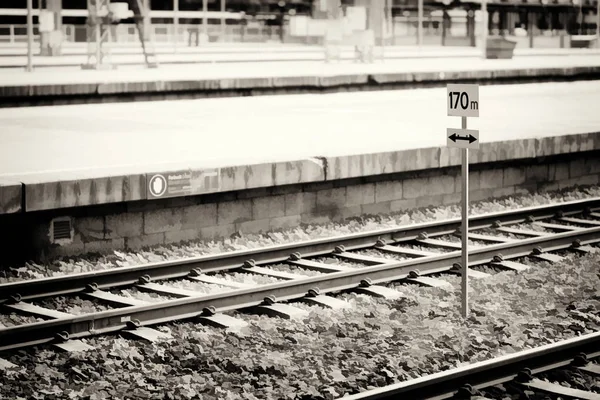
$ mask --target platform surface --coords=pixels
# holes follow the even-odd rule
[[[197,47],[178,46],[176,54],[174,46],[156,46],[158,60],[161,64],[200,63],[236,63],[259,62],[322,62],[325,56],[323,46],[239,44],[225,45],[221,44]],[[471,47],[415,46],[386,46],[374,48],[375,59],[383,57],[387,60],[433,58],[443,57],[448,58],[477,58],[482,56],[481,48]],[[78,67],[87,61],[86,47],[79,44],[71,44],[64,47],[63,52],[60,56],[39,56],[38,45],[34,49],[34,64],[42,69],[60,67]],[[514,57],[523,58],[544,56],[587,55],[600,55],[600,49],[522,48],[516,47]],[[123,65],[140,65],[144,62],[140,45],[134,44],[112,46],[111,59],[114,64]],[[23,68],[27,64],[26,48],[0,44],[0,69]],[[354,49],[350,46],[341,46],[342,57],[349,60],[355,57]]]
[[[173,168],[207,168],[304,159],[320,156],[328,157],[446,146],[446,128],[460,128],[460,117],[446,117],[446,88],[417,90],[232,98],[0,109],[0,178],[24,183],[66,179],[76,172],[87,177],[142,173]],[[481,143],[600,132],[600,81],[586,82],[480,86],[480,118],[469,118],[468,128],[479,129]]]
[[[81,84],[86,83],[182,81],[210,79],[298,77],[303,76],[325,76],[414,72],[438,72],[496,70],[535,69],[585,67],[600,67],[600,52],[576,52],[571,55],[523,56],[517,56],[509,60],[489,60],[478,57],[438,57],[408,58],[382,61],[378,60],[371,64],[356,63],[348,61],[325,63],[321,61],[309,61],[226,63],[162,65],[157,69],[148,69],[142,66],[120,66],[116,71],[104,70],[82,70],[78,67],[50,67],[40,68],[31,73],[25,72],[23,68],[7,69],[0,69],[0,86],[55,85]]]

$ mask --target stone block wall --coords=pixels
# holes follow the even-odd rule
[[[366,214],[384,214],[420,207],[456,204],[460,202],[461,190],[460,166],[442,168],[279,186],[188,197],[124,203],[113,205],[75,208],[29,214],[35,248],[42,249],[45,256],[71,255],[89,252],[108,252],[114,249],[138,249],[149,246],[201,239],[210,240],[229,236],[236,232],[254,233],[295,227],[303,223],[310,224],[329,222]],[[473,164],[470,171],[470,200],[474,201],[528,193],[537,190],[546,191],[581,185],[594,185],[600,183],[600,151],[578,153],[513,161]],[[49,244],[49,221],[56,216],[70,216],[73,222],[74,236],[72,243],[61,246]]]

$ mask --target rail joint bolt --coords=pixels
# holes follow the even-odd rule
[[[95,282],[91,282],[93,283],[90,283],[85,286],[85,290],[88,292],[93,292],[97,290],[98,290],[98,284]]]
[[[473,396],[477,395],[477,391],[470,384],[466,384],[460,388],[459,389],[454,397],[456,399],[469,399]]]
[[[141,322],[137,319],[135,319],[126,322],[126,327],[131,330],[134,330],[140,327],[141,326]]]
[[[18,303],[22,300],[22,296],[18,293],[9,296],[10,302],[11,303]]]
[[[584,353],[579,353],[573,360],[572,365],[577,366],[583,366],[587,365],[589,361],[586,354]]]
[[[368,277],[360,281],[360,287],[370,287],[372,284],[372,280]]]
[[[214,306],[211,306],[203,308],[202,313],[203,316],[212,316],[216,314],[216,309]]]
[[[525,368],[517,374],[517,376],[515,379],[519,382],[523,383],[531,381],[533,379],[533,375],[531,370],[529,368]]]

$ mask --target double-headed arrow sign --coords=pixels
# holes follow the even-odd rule
[[[454,142],[455,142],[458,140],[470,141],[468,142],[471,143],[472,143],[478,139],[475,136],[471,135],[465,136],[465,137],[458,135],[455,133],[454,133],[448,138]]]
[[[447,128],[447,147],[454,147],[474,149],[479,149],[479,131],[477,130],[461,129]]]

